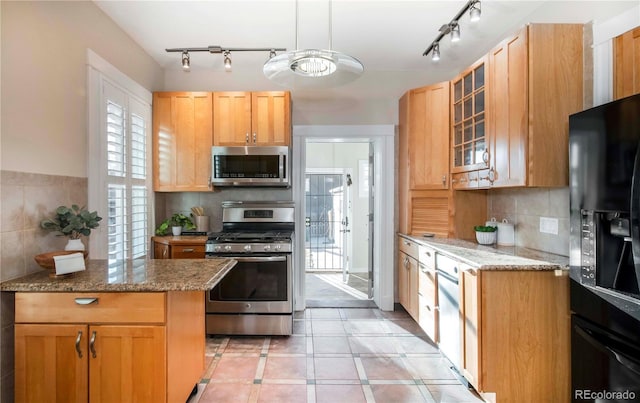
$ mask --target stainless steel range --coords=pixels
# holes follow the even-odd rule
[[[223,207],[223,232],[210,234],[205,249],[207,258],[220,257],[229,257],[238,261],[237,265],[208,294],[206,305],[206,330],[208,334],[279,335],[292,335],[293,319],[293,271],[292,260],[293,250],[294,202],[224,202]]]

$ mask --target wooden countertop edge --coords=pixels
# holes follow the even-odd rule
[[[167,245],[177,245],[186,244],[190,245],[199,244],[205,244],[208,238],[207,236],[192,235],[184,236],[178,236],[169,235],[165,236],[153,236],[151,241]]]

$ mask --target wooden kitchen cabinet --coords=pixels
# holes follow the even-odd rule
[[[205,258],[205,243],[208,237],[204,236],[154,236],[152,238],[154,259],[184,259]]]
[[[185,401],[204,370],[204,340],[198,341],[204,333],[204,308],[202,292],[114,293],[19,293],[15,297],[15,394],[17,402],[53,402],[150,401],[159,402]],[[95,302],[85,303],[95,298]]]
[[[460,371],[481,395],[493,402],[570,402],[570,338],[570,323],[568,273],[559,274],[553,271],[527,270],[500,271],[488,270],[478,270],[460,263],[460,302],[462,326],[462,367]]]
[[[640,93],[640,27],[637,27],[614,38],[614,99],[618,99]]]
[[[410,151],[417,147],[411,140],[411,136],[421,132],[417,130],[412,131],[412,125],[418,124],[418,127],[426,127],[422,120],[411,116],[416,111],[422,111],[427,98],[425,88],[433,88],[435,93],[443,93],[442,84],[416,89],[418,93],[406,92],[399,100],[398,159],[398,181],[399,227],[399,233],[421,236],[425,233],[431,233],[441,237],[455,237],[465,239],[474,238],[473,223],[477,224],[477,217],[486,215],[486,194],[479,192],[455,192],[447,188],[448,182],[443,186],[441,182],[442,178],[440,174],[432,176],[432,183],[427,186],[424,173],[420,175],[420,179],[412,179],[420,166],[424,166],[425,162],[417,151]],[[428,147],[432,144],[424,139],[421,145]],[[444,167],[437,171],[449,174],[448,168]],[[448,111],[446,107],[441,116],[448,116]],[[412,102],[418,102],[419,106],[412,106]],[[421,187],[415,190],[411,187]]]
[[[424,189],[447,189],[449,180],[449,82],[445,82],[424,87],[410,90],[409,108],[408,145],[410,190]]]
[[[451,81],[451,150],[452,154],[451,165],[451,173],[475,171],[481,169],[488,168],[488,157],[486,133],[486,58],[482,58],[460,74]],[[452,182],[453,188],[470,188],[469,182],[461,181],[459,176],[458,181]]]
[[[215,146],[289,146],[291,142],[291,110],[290,93],[286,91],[266,91],[262,92],[213,92],[213,140]]]
[[[162,192],[211,191],[211,148],[213,144],[212,113],[212,96],[210,92],[154,92],[153,97],[153,181],[154,191]]]
[[[530,186],[535,187],[555,187],[568,185],[568,116],[583,109],[583,24],[530,24],[502,42],[489,53],[488,93],[489,131],[489,186],[496,187]]]
[[[399,299],[401,304],[414,320],[418,321],[418,304],[419,302],[418,287],[418,245],[414,242],[402,237],[398,237],[398,260],[397,265],[398,283]]]

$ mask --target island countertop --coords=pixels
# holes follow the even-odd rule
[[[86,270],[61,277],[51,278],[48,271],[44,270],[18,278],[0,283],[0,291],[33,292],[152,292],[175,291],[204,291],[212,289],[227,273],[236,263],[234,259],[215,258],[211,259],[143,259],[112,261],[108,260],[87,260],[86,265]]]

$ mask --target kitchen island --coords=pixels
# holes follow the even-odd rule
[[[52,279],[46,270],[0,283],[0,291],[15,292],[15,401],[148,401],[161,402],[186,401],[204,370],[205,339],[204,314],[205,292],[215,286],[237,262],[231,259],[141,260],[122,261],[88,260],[84,271]]]

